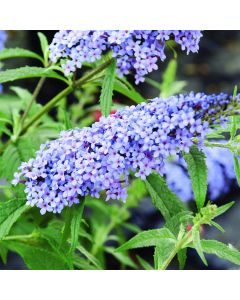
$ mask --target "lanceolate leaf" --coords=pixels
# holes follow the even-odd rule
[[[240,252],[236,249],[229,245],[227,245],[218,241],[214,240],[201,240],[201,244],[203,251],[209,254],[214,254],[218,256],[219,258],[227,260],[235,264],[240,265]]]
[[[1,71],[0,74],[0,83],[3,83],[21,79],[30,78],[44,77],[55,78],[63,81],[67,83],[67,80],[62,76],[61,76],[57,73],[51,69],[50,68],[32,67],[27,66],[16,69],[10,69],[5,71]]]
[[[162,228],[160,229],[156,229],[144,231],[138,234],[117,249],[116,251],[124,251],[129,249],[145,247],[154,246],[156,246],[160,244],[165,240],[169,240],[174,243],[176,239],[175,238],[173,234],[166,228]]]
[[[140,264],[143,268],[143,269],[148,270],[153,270],[153,267],[145,260],[139,256],[137,254],[137,258]]]
[[[148,190],[152,199],[154,205],[158,208],[165,219],[166,220],[167,220],[173,216],[180,212],[182,212],[186,209],[184,205],[180,199],[169,189],[164,179],[158,174],[152,174],[147,177],[146,184]]]
[[[39,245],[39,246],[24,244],[26,243],[12,241],[8,241],[7,243],[5,242],[6,246],[11,250],[18,253],[23,259],[29,269],[34,270],[62,270],[69,269],[69,268],[66,262],[61,256],[45,247]]]
[[[200,257],[205,265],[207,266],[207,262],[203,253],[203,251],[200,239],[200,234],[198,229],[197,228],[193,228],[192,232],[193,244],[193,245],[197,252]]]
[[[25,104],[29,102],[31,100],[32,96],[32,94],[26,89],[24,89],[20,87],[16,86],[11,86],[10,89],[15,92],[18,97],[23,101],[25,102]]]
[[[146,98],[145,100],[126,79],[120,78],[115,78],[114,85],[114,90],[115,90],[123,95],[124,95],[132,100],[137,103],[139,103],[146,102]]]
[[[233,206],[235,202],[233,201],[231,202],[226,204],[219,207],[217,207],[216,213],[215,217],[216,217],[224,213]]]
[[[163,81],[161,85],[161,97],[166,98],[170,96],[171,96],[171,92],[172,84],[174,83],[176,75],[177,65],[177,61],[176,59],[172,59],[169,63],[163,75]]]
[[[8,250],[6,246],[1,243],[0,244],[0,258],[1,258],[3,263],[6,264],[7,262],[7,258]]]
[[[85,202],[83,198],[82,197],[80,204],[76,206],[73,207],[71,223],[71,241],[70,252],[73,252],[76,248],[78,243],[79,231],[83,213],[84,205]]]
[[[0,161],[0,178],[4,178],[10,181],[14,178],[13,177],[14,172],[16,172],[18,167],[19,167],[21,162],[26,161],[32,157],[34,157],[36,149],[38,149],[39,145],[41,142],[40,140],[33,136],[29,136],[27,137],[21,137],[16,144],[11,144],[7,147],[2,155],[1,154]]]
[[[236,134],[237,130],[237,123],[236,116],[233,116],[231,119],[231,126],[230,135],[230,139],[233,140]],[[236,98],[237,94],[237,86],[235,86],[234,89],[233,94],[233,98]]]
[[[137,265],[131,260],[127,254],[119,252],[115,252],[113,247],[105,247],[105,251],[109,253],[115,257],[119,262],[134,269],[137,269]]]
[[[0,60],[8,59],[9,58],[24,57],[28,57],[37,59],[41,61],[41,62],[43,61],[42,57],[35,53],[31,51],[25,49],[19,48],[6,48],[0,51]]]
[[[184,269],[187,257],[187,248],[185,248],[181,249],[177,254],[177,256],[179,263],[179,269],[182,270]]]
[[[58,229],[52,226],[48,226],[48,227],[40,229],[40,227],[38,230],[40,235],[42,239],[46,240],[51,248],[50,250],[54,252],[65,261],[69,268],[69,269],[73,269],[73,257],[69,255],[65,249],[62,250],[60,247],[62,232],[61,234],[60,228]]]
[[[240,185],[240,167],[238,158],[235,154],[233,157],[234,161],[234,167],[235,173],[239,187]]]
[[[130,99],[136,103],[140,104],[138,103],[146,102],[146,98],[145,100],[131,85],[127,84],[125,80],[118,78],[115,75],[113,90],[125,96]],[[94,80],[94,84],[101,87],[102,85],[102,80],[100,79],[96,79],[98,80]]]
[[[100,261],[95,257],[88,251],[83,247],[79,245],[78,245],[77,249],[93,264],[96,268],[101,270],[102,268],[103,270],[103,267]]]
[[[171,254],[174,250],[176,241],[174,240],[168,239],[164,239],[160,244],[155,247],[154,260],[155,269],[163,269],[163,267],[166,261]]]
[[[111,110],[112,105],[112,101],[113,89],[115,74],[116,65],[116,61],[114,60],[112,63],[106,70],[105,76],[103,81],[101,93],[100,98],[100,105],[103,116],[107,117],[109,114]]]
[[[79,256],[79,254],[75,254],[77,255],[74,255],[74,266],[78,267],[77,268],[77,269],[84,270],[94,270],[98,269],[94,266],[90,264],[88,260]]]
[[[21,215],[24,212],[29,208],[26,205],[26,199],[15,199],[5,202],[0,202],[0,240],[2,240],[9,232],[12,226],[17,220]]]
[[[39,32],[38,31],[38,36],[40,41],[41,49],[45,60],[47,60],[49,51],[49,47],[48,42],[46,37],[43,33]]]
[[[205,160],[205,156],[203,152],[199,150],[196,146],[192,146],[189,153],[184,153],[184,158],[187,163],[188,167],[188,171],[191,179],[192,185],[193,190],[197,205],[198,209],[202,208],[204,205],[205,200],[207,191],[207,169]]]

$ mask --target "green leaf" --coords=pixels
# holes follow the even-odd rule
[[[173,82],[171,86],[171,90],[169,92],[170,96],[176,94],[177,94],[183,91],[184,87],[187,85],[187,81],[177,81]]]
[[[180,199],[169,189],[164,179],[158,174],[155,174],[155,173],[148,176],[146,181],[146,185],[152,199],[154,205],[158,208],[165,219],[166,220],[178,213],[181,212],[185,211],[186,209],[184,205]]]
[[[217,207],[215,217],[216,217],[224,213],[228,210],[233,206],[235,202],[233,201],[231,202],[226,204],[219,207]]]
[[[77,205],[72,207],[72,211],[71,228],[71,240],[70,251],[68,252],[73,252],[76,248],[78,243],[79,231],[83,213],[85,201],[84,202],[84,198],[82,198],[80,204]]]
[[[161,83],[157,82],[159,81],[154,80],[151,78],[145,77],[145,81],[153,87],[160,91],[161,89]]]
[[[188,172],[191,179],[192,186],[195,197],[198,210],[200,210],[204,205],[205,200],[207,191],[207,170],[204,153],[201,151],[194,145],[190,149],[189,153],[184,153],[184,158],[187,163],[188,167]]]
[[[73,269],[73,264],[72,258],[67,252],[65,248],[63,250],[60,248],[61,240],[61,228],[56,228],[50,225],[48,227],[44,228],[39,228],[38,231],[40,233],[40,237],[48,242],[48,243],[52,249],[49,249],[53,251],[60,257],[65,261],[69,268],[69,269]]]
[[[147,100],[143,98],[141,94],[137,92],[135,88],[124,78],[115,78],[114,85],[114,90],[120,93],[130,99],[137,103],[147,102],[145,101]]]
[[[11,86],[10,89],[15,92],[15,93],[21,100],[25,102],[25,104],[29,102],[31,100],[32,96],[32,94],[26,89],[22,88],[18,86]]]
[[[116,61],[114,60],[109,66],[106,70],[104,79],[102,85],[101,93],[100,98],[100,105],[102,113],[103,116],[107,117],[111,111],[112,103],[113,88],[115,75],[116,65]]]
[[[77,248],[80,252],[81,253],[98,269],[101,270],[103,269],[103,267],[100,261],[95,257],[88,251],[83,247],[80,245],[78,245]]]
[[[179,264],[179,269],[182,270],[184,269],[186,263],[187,255],[187,248],[183,248],[185,249],[180,249],[182,250],[178,251],[177,256]]]
[[[230,136],[230,140],[233,140],[237,132],[237,120],[236,116],[232,116],[231,119],[231,123]],[[233,95],[233,99],[235,99],[237,95],[237,86],[234,87]]]
[[[171,90],[172,85],[174,82],[176,77],[177,65],[177,61],[176,59],[172,59],[168,64],[168,65],[164,73],[163,74],[163,81],[161,85],[161,91],[160,96],[164,98],[170,97],[172,93]]]
[[[240,185],[240,169],[238,157],[235,155],[233,156],[234,162],[234,167],[235,173],[239,187]]]
[[[200,257],[205,265],[207,266],[207,262],[203,253],[203,251],[200,238],[200,233],[198,229],[194,227],[193,226],[192,233],[193,245],[197,252]]]
[[[211,225],[215,227],[220,231],[223,233],[225,232],[225,231],[222,226],[215,222],[211,220],[210,223]]]
[[[210,132],[212,133],[209,133],[206,135],[208,139],[224,139],[225,138],[224,135],[221,135],[215,132]]]
[[[130,231],[134,233],[138,233],[141,232],[141,228],[134,224],[129,223],[125,222],[120,225],[122,226]]]
[[[72,213],[72,209],[71,207],[67,207],[64,211],[64,224],[62,232],[62,236],[61,239],[60,248],[64,248],[71,233],[71,225]]]
[[[18,109],[20,108],[22,103],[21,102],[18,97],[14,96],[16,95],[4,94],[0,94],[0,102],[1,112],[7,114],[10,119],[12,119],[12,110],[17,108]]]
[[[19,48],[6,48],[0,51],[0,60],[8,59],[9,58],[24,57],[28,57],[37,59],[43,62],[43,61],[42,57],[37,54],[36,53],[25,49]]]
[[[8,115],[10,114],[0,111],[0,122],[2,123],[6,123],[12,125],[12,118]]]
[[[79,257],[79,255],[74,255],[74,262],[73,262],[76,267],[81,270],[96,270],[97,268],[89,263],[85,258]]]
[[[12,134],[10,130],[6,127],[6,125],[1,124],[1,117],[0,120],[0,134],[3,133],[4,133],[10,137]]]
[[[5,71],[1,71],[0,74],[0,83],[3,83],[16,80],[28,78],[45,77],[53,78],[61,80],[67,83],[68,83],[67,79],[62,76],[61,76],[50,68],[32,67],[27,66],[15,69],[10,69]]]
[[[45,63],[47,62],[49,53],[49,45],[46,37],[43,33],[39,32],[38,31],[38,36],[40,41],[41,49],[44,57]]]
[[[17,220],[29,207],[26,206],[26,199],[15,199],[5,202],[0,202],[0,240],[2,240],[9,232],[12,226]]]
[[[147,192],[145,183],[139,178],[133,180],[127,189],[127,192],[128,196],[126,200],[125,207],[129,208],[133,208],[138,206],[140,201],[142,201]]]
[[[9,241],[5,242],[6,246],[12,251],[17,252],[23,259],[29,269],[34,270],[65,270],[69,269],[69,268],[65,260],[63,260],[61,256],[52,251],[48,250],[48,248],[43,246],[37,245],[39,246],[24,244],[26,243]]]
[[[236,84],[234,87],[233,94],[233,98],[236,98],[238,90],[238,88]]]
[[[21,162],[29,160],[30,158],[35,156],[35,152],[39,147],[41,141],[38,136],[28,135],[30,136],[24,136],[20,138],[19,139],[17,143],[8,145],[4,152],[0,158],[0,178],[5,178],[9,181],[13,179],[13,175],[17,170],[21,163]]]
[[[6,246],[2,244],[0,244],[0,258],[1,258],[3,263],[6,264],[7,262],[7,258],[8,250]]]
[[[218,241],[214,240],[201,240],[201,244],[203,251],[209,254],[214,254],[218,256],[218,257],[222,259],[227,260],[237,265],[240,265],[240,252],[236,249],[229,245],[227,245]]]
[[[10,181],[13,179],[13,175],[15,171],[16,172],[21,162],[20,156],[18,150],[16,146],[12,144],[9,144],[0,158],[0,178],[4,178]]]
[[[148,270],[153,270],[153,267],[145,260],[139,256],[138,255],[136,256],[140,264],[143,268],[143,269]]]
[[[236,134],[237,130],[236,118],[237,117],[233,116],[231,118],[231,128],[230,135],[230,139],[233,140]]]
[[[187,84],[187,82],[185,81],[176,81],[177,61],[176,59],[172,59],[169,63],[163,75],[163,79],[162,83],[160,83],[150,78],[146,78],[146,82],[148,83],[159,91],[160,91],[160,97],[166,98],[175,94],[180,93]]]
[[[134,269],[137,269],[137,265],[128,257],[129,256],[125,254],[120,252],[115,252],[115,249],[112,247],[105,247],[105,251],[108,253],[109,253],[115,257],[118,261],[126,266],[128,266]]]
[[[164,239],[160,244],[155,247],[154,258],[154,265],[157,270],[163,269],[164,265],[166,261],[174,250],[176,242],[176,240],[166,239]]]
[[[130,99],[139,104],[139,103],[146,102],[146,99],[143,98],[140,93],[138,93],[134,87],[124,78],[121,78],[115,77],[114,82],[113,90],[125,96]],[[100,79],[95,79],[94,82],[97,86],[102,86],[102,80]]]
[[[127,242],[115,250],[118,251],[124,251],[129,249],[145,247],[156,246],[164,242],[164,240],[169,240],[173,242],[176,240],[173,234],[166,228],[160,228],[162,229],[157,229],[149,230],[141,232],[135,236]]]

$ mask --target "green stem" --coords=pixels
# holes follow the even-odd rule
[[[205,141],[204,144],[205,146],[210,147],[215,147],[226,148],[232,151],[233,151],[233,145],[232,147],[231,143],[221,144],[223,143],[212,143],[208,141]]]
[[[184,235],[182,239],[177,242],[175,247],[171,253],[170,254],[168,258],[161,267],[162,268],[157,268],[160,270],[166,270],[169,265],[175,256],[186,244],[187,243],[191,242],[190,237],[191,239],[191,231]]]
[[[23,125],[26,118],[28,114],[32,107],[32,106],[36,99],[46,79],[46,77],[41,77],[33,93],[31,100],[22,117],[20,121],[21,123],[21,125]]]
[[[34,234],[24,235],[16,235],[8,236],[3,238],[4,241],[17,240],[22,240],[31,239],[37,236],[37,235],[33,233]]]

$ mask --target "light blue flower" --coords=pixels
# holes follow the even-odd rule
[[[189,52],[198,52],[200,38],[202,37],[201,31],[185,30],[170,30],[166,31],[160,30],[119,30],[97,31],[63,30],[56,33],[50,46],[50,58],[53,62],[57,62],[61,58],[66,59],[66,62],[62,64],[62,68],[67,76],[73,72],[78,68],[81,68],[83,62],[93,62],[100,59],[105,51],[111,51],[117,62],[117,72],[119,76],[127,75],[132,71],[135,75],[135,83],[143,82],[146,74],[158,69],[157,63],[159,59],[163,62],[166,58],[164,51],[167,40],[172,39],[181,46],[181,50]]]
[[[49,212],[58,213],[65,207],[78,202],[78,197],[89,195],[93,197],[99,197],[102,192],[106,192],[106,199],[120,199],[125,201],[127,197],[127,187],[129,183],[130,170],[143,180],[154,171],[163,174],[165,169],[166,159],[173,155],[181,155],[182,151],[188,152],[193,143],[193,138],[198,138],[200,147],[202,147],[205,135],[211,130],[209,125],[219,122],[218,111],[225,111],[226,116],[229,108],[229,115],[234,110],[233,101],[239,102],[240,94],[233,100],[231,96],[225,94],[213,95],[206,95],[202,93],[173,96],[167,99],[156,98],[147,103],[143,103],[136,106],[127,107],[108,117],[103,117],[89,128],[77,129],[61,132],[59,139],[48,142],[40,147],[35,159],[31,159],[19,167],[19,173],[15,174],[13,183],[25,182],[29,205],[35,205],[41,209],[41,213]],[[187,192],[181,191],[181,184],[173,182],[173,177],[170,177],[170,185],[176,188],[180,195],[189,194],[189,184],[187,184],[186,175],[183,179],[183,188]],[[183,172],[175,169],[177,178],[181,178]],[[57,199],[54,205],[53,192]],[[214,178],[208,185],[214,184]],[[175,120],[184,120],[179,123]],[[197,126],[193,127],[196,122]],[[207,101],[208,105],[204,105]]]

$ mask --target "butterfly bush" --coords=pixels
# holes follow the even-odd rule
[[[6,39],[7,39],[7,35],[5,31],[1,30],[0,31],[0,50],[2,50],[4,48]],[[2,92],[2,85],[0,85],[0,92]]]
[[[115,57],[117,62],[117,72],[119,76],[128,75],[132,70],[135,75],[135,83],[144,82],[144,76],[154,70],[158,69],[157,64],[158,60],[164,61],[166,57],[164,51],[168,40],[173,39],[176,43],[180,45],[182,50],[187,52],[187,54],[197,52],[199,48],[199,41],[202,36],[201,31],[185,30],[110,30],[106,31],[90,30],[86,31],[74,30],[63,30],[56,33],[50,46],[50,58],[53,62],[57,62],[61,58],[65,59],[62,65],[65,75],[68,75],[80,68],[84,62],[93,62],[100,59],[105,52],[111,51],[113,57]]]
[[[106,118],[102,116],[100,120],[89,127],[81,129],[78,128],[61,132],[59,139],[48,142],[42,145],[35,158],[21,164],[12,183],[17,184],[21,182],[25,183],[27,196],[27,204],[39,207],[42,214],[46,212],[60,213],[65,206],[70,206],[74,203],[78,203],[81,196],[91,195],[98,198],[101,192],[106,191],[106,200],[113,199],[119,199],[126,200],[130,171],[143,180],[154,171],[164,174],[165,159],[171,155],[177,155],[183,151],[188,152],[193,143],[193,138],[198,139],[198,143],[202,146],[205,135],[209,130],[210,125],[224,121],[228,114],[233,112],[240,99],[240,94],[234,99],[226,94],[222,93],[218,95],[206,95],[202,93],[173,96],[167,99],[156,98],[147,103],[143,103],[136,106],[127,107]]]
[[[203,147],[203,150],[206,156],[206,163],[208,171],[208,188],[209,198],[212,200],[216,200],[220,196],[229,192],[231,185],[235,183],[235,177],[233,159],[231,152],[227,149],[221,148],[209,148]],[[178,160],[174,160],[166,163],[165,168],[166,181],[171,189],[179,196],[181,200],[185,201],[189,201],[193,199],[193,194],[191,182],[187,170],[187,166],[183,158],[179,158]]]

